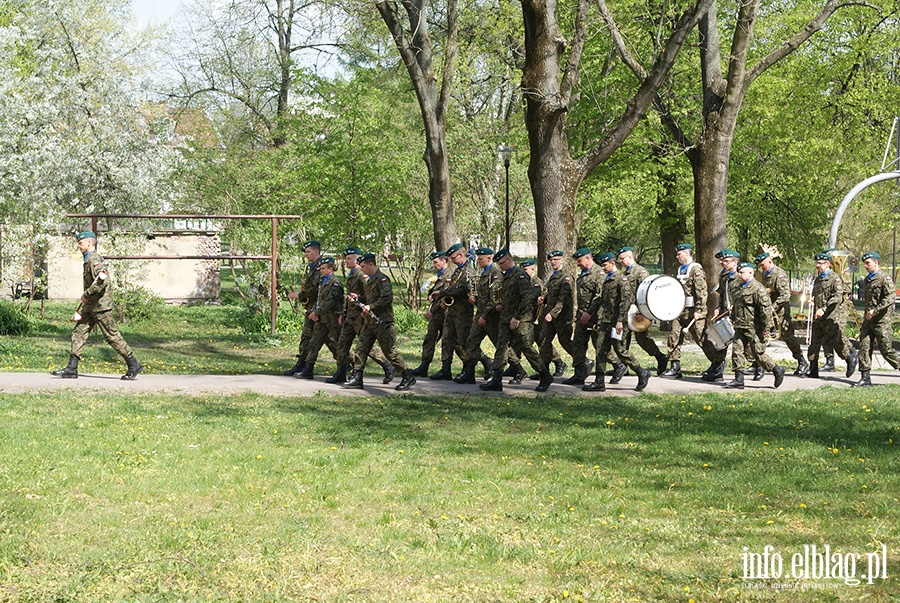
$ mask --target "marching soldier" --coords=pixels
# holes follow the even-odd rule
[[[360,306],[364,321],[356,349],[357,356],[353,364],[353,373],[348,381],[342,386],[349,389],[363,389],[363,374],[369,354],[376,341],[397,372],[401,372],[402,378],[394,390],[403,391],[408,390],[416,381],[415,375],[406,366],[402,357],[397,351],[393,309],[393,294],[391,282],[387,276],[381,272],[372,253],[366,253],[359,258],[359,267],[366,276],[364,301],[353,293],[350,298],[351,302]]]
[[[733,304],[734,295],[738,286],[737,267],[741,257],[739,253],[728,248],[723,248],[714,256],[719,260],[721,268],[717,289],[719,296],[719,302],[715,312],[715,317],[721,317],[728,313]],[[703,341],[702,348],[711,364],[701,376],[702,380],[711,382],[723,380],[727,354],[727,345],[721,350],[717,349],[708,337]],[[714,322],[708,322],[707,328],[711,327]]]
[[[540,351],[542,343],[540,337],[542,333],[539,312],[543,313],[542,303],[547,291],[547,287],[537,275],[537,264],[535,259],[525,259],[519,265],[532,281],[532,287],[534,315],[532,321],[535,325],[535,343]],[[562,376],[567,367],[561,358],[558,352],[551,342],[551,351],[550,360],[543,362],[549,368],[551,361],[555,367],[554,377]],[[524,372],[519,361],[521,350],[513,349],[513,355],[518,367],[516,378],[509,383],[513,384],[521,383],[524,377]],[[537,380],[541,377],[537,374],[533,374],[528,379]]]
[[[341,329],[337,345],[337,371],[325,381],[329,383],[343,384],[347,379],[347,374],[356,358],[356,354],[352,351],[353,342],[361,333],[364,321],[360,307],[345,298],[342,312],[338,319]],[[358,260],[364,253],[356,247],[347,247],[344,252],[344,258],[345,268],[349,271],[346,278],[346,292],[348,296],[355,295],[359,299],[364,298],[366,277],[358,266]],[[394,368],[387,360],[381,350],[373,347],[368,355],[381,365],[385,373],[383,384],[390,383],[394,377]]]
[[[805,375],[809,366],[794,331],[790,302],[790,283],[786,272],[774,263],[773,259],[767,251],[756,256],[755,262],[763,275],[763,284],[769,294],[776,324],[776,331],[780,331],[780,335],[787,345],[793,356],[799,363],[794,375]],[[758,380],[762,378],[760,373],[764,370],[760,365],[753,379]]]
[[[748,365],[748,361],[756,362],[766,370],[773,372],[775,379],[774,385],[777,389],[783,382],[785,371],[784,367],[777,365],[765,351],[769,336],[774,326],[771,299],[764,286],[754,278],[754,266],[748,262],[741,262],[738,266],[738,286],[731,292],[732,318],[735,333],[733,344],[733,367],[735,371],[735,379],[726,384],[727,388],[744,389],[744,370]]]
[[[475,318],[471,324],[465,346],[465,359],[462,372],[453,380],[458,384],[475,384],[475,367],[480,359],[486,371],[492,371],[493,362],[482,352],[481,343],[486,335],[496,348],[500,319],[499,303],[502,286],[502,273],[493,260],[494,251],[486,246],[475,250],[477,268],[476,275],[471,277],[469,302],[475,306]]]
[[[633,301],[632,287],[624,276],[616,270],[615,263],[616,256],[611,251],[600,255],[596,260],[606,275],[602,283],[601,300],[597,321],[600,333],[601,343],[597,353],[595,382],[581,387],[585,391],[605,391],[605,367],[607,357],[613,349],[620,361],[638,375],[638,383],[635,390],[640,391],[646,388],[650,377],[650,371],[641,367],[628,347],[628,332],[627,319],[628,311]]]
[[[682,346],[686,335],[689,334],[695,343],[702,346],[706,323],[706,312],[707,284],[705,274],[701,265],[693,261],[692,254],[693,246],[688,243],[681,243],[676,245],[676,259],[679,264],[674,276],[683,285],[685,297],[685,307],[668,336],[667,341],[669,368],[662,376],[682,378],[680,362]]]
[[[894,304],[896,300],[896,289],[891,277],[880,269],[880,255],[876,252],[867,252],[861,256],[868,273],[864,287],[865,313],[859,337],[860,344],[859,363],[862,378],[853,386],[871,386],[870,373],[874,342],[878,347],[885,360],[895,369],[900,368],[900,357],[893,348],[892,337],[892,317]]]
[[[617,250],[616,254],[619,262],[623,269],[623,274],[632,289],[632,299],[636,295],[638,287],[643,280],[649,277],[649,272],[642,266],[636,263],[633,253],[633,248],[625,246]],[[637,343],[643,350],[657,361],[657,377],[667,370],[668,357],[661,351],[656,343],[649,335],[649,331],[634,331],[628,330],[629,339],[633,334]],[[627,341],[628,347],[631,341]]]
[[[314,322],[309,318],[309,314],[318,297],[318,291],[321,280],[319,269],[321,261],[321,244],[315,240],[310,240],[302,243],[302,249],[308,262],[300,292],[289,294],[298,298],[306,313],[302,329],[301,338],[298,348],[297,362],[295,366],[282,372],[286,376],[293,376],[304,370],[306,359],[315,326]]]
[[[597,342],[594,326],[596,322],[596,314],[600,305],[603,274],[601,269],[595,264],[589,248],[580,248],[572,255],[581,271],[576,280],[577,300],[576,319],[573,346],[573,363],[575,372],[573,376],[562,382],[568,385],[583,385],[587,376],[593,367],[593,360],[589,363],[587,359],[587,350],[589,342],[593,341],[596,350]]]
[[[825,252],[821,252],[815,255],[817,275],[814,282],[812,295],[815,311],[813,319],[811,339],[807,350],[809,365],[808,377],[819,378],[818,355],[823,343],[829,342],[836,354],[847,362],[846,377],[851,377],[857,367],[858,355],[857,350],[852,350],[844,328],[846,318],[843,307],[844,295],[844,284],[840,277],[832,270],[831,255]]]
[[[79,250],[83,255],[83,292],[81,296],[79,310],[73,318],[77,321],[72,331],[70,357],[67,367],[51,372],[55,376],[70,379],[78,378],[78,365],[84,348],[94,325],[99,327],[107,343],[122,356],[126,363],[127,371],[120,379],[125,380],[134,380],[144,367],[134,357],[128,344],[117,329],[112,312],[113,306],[112,287],[108,274],[107,262],[96,250],[96,235],[91,231],[85,231],[77,234],[75,238]]]
[[[541,361],[540,356],[534,346],[532,317],[534,312],[531,290],[532,286],[529,278],[520,267],[516,265],[508,249],[504,248],[495,254],[494,259],[503,274],[503,294],[497,346],[494,358],[493,376],[490,382],[480,385],[480,389],[491,391],[502,391],[503,367],[505,366],[510,345],[518,346],[533,368],[540,373],[541,381],[534,391],[545,392],[553,382],[553,378],[549,371]]]
[[[420,365],[412,372],[417,376],[423,377],[428,376],[429,367],[434,355],[437,343],[442,336],[446,311],[442,304],[438,301],[432,301],[424,316],[428,322],[427,330],[422,347],[422,360]],[[428,290],[428,298],[430,299],[433,293],[441,290],[447,283],[446,279],[448,263],[448,258],[445,252],[437,251],[432,253],[430,257],[437,277]],[[444,351],[442,345],[442,365],[448,361],[452,361],[452,356],[446,359],[443,355]]]
[[[545,293],[538,301],[538,307],[542,312],[538,317],[540,337],[539,336],[541,358],[546,366],[559,355],[553,345],[554,337],[558,338],[560,345],[570,356],[574,357],[572,337],[574,325],[574,305],[573,276],[564,270],[565,256],[561,250],[554,250],[546,255],[553,271],[548,279]],[[567,367],[560,357],[553,377],[562,377]]]
[[[313,379],[314,375],[314,368],[319,352],[323,345],[327,346],[337,360],[338,355],[336,345],[339,340],[341,328],[338,319],[343,307],[344,297],[342,285],[334,273],[334,259],[330,257],[324,257],[319,260],[319,270],[322,276],[319,287],[317,299],[307,318],[315,324],[306,358],[306,362],[302,371],[294,375],[298,378]]]
[[[448,380],[453,379],[452,368],[452,359],[454,350],[464,363],[467,359],[465,346],[472,324],[473,305],[470,301],[470,281],[473,277],[466,250],[460,242],[447,249],[447,255],[455,267],[445,286],[428,297],[431,302],[442,300],[447,309],[445,317],[442,344],[442,360],[442,369],[429,377],[434,380]]]

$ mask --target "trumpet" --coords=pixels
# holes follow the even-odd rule
[[[440,298],[440,304],[442,308],[446,309],[454,305],[455,301],[455,298],[451,296],[445,296]]]

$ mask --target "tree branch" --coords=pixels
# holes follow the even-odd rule
[[[560,91],[560,104],[566,108],[569,104],[571,93],[578,81],[580,64],[584,46],[586,41],[586,30],[587,18],[590,4],[590,0],[579,0],[575,23],[575,29],[571,48],[564,68]]]

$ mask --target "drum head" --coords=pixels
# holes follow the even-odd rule
[[[641,314],[639,308],[635,305],[633,303],[629,309],[627,320],[628,318],[628,325],[631,330],[637,332],[643,332],[649,329],[652,323],[651,319]]]
[[[637,290],[636,299],[637,305],[643,315],[651,317],[661,321],[670,321],[676,319],[684,309],[685,299],[684,289],[679,281],[673,277],[666,275],[653,275],[641,282]]]

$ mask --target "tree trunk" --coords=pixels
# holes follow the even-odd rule
[[[676,194],[676,175],[661,165],[657,170],[658,178],[661,184],[661,188],[657,196],[657,217],[660,231],[661,251],[661,265],[663,272],[667,272],[670,268],[676,264],[675,252],[675,246],[682,241],[686,232],[686,218],[683,212],[679,211]]]
[[[702,264],[708,276],[717,274],[719,269],[718,263],[714,256],[717,251],[726,246],[726,194],[731,144],[733,139],[733,129],[721,130],[708,126],[704,134],[704,140],[698,145],[697,152],[691,160],[694,184],[695,259]]]

